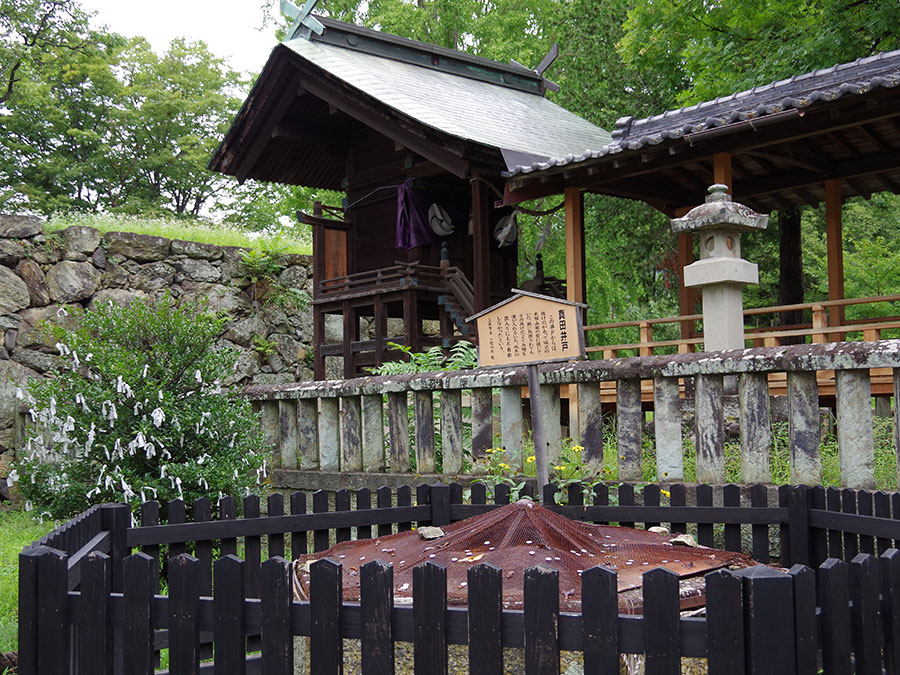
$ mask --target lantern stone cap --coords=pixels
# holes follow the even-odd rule
[[[733,202],[731,196],[727,193],[728,187],[722,184],[714,184],[707,189],[709,193],[704,204],[695,207],[682,217],[670,220],[672,228],[675,233],[698,231],[713,229],[727,229],[739,231],[749,231],[767,228],[769,215],[761,215],[745,205]]]

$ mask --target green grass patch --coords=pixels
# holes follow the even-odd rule
[[[22,548],[49,532],[56,526],[56,522],[46,521],[40,523],[29,513],[18,510],[0,511],[0,652],[17,651],[18,573],[18,556]]]
[[[170,218],[138,217],[115,214],[97,214],[72,213],[52,216],[45,225],[45,231],[50,232],[62,230],[71,226],[84,226],[96,228],[103,233],[112,232],[129,232],[211,244],[219,246],[235,246],[270,251],[280,253],[311,254],[312,248],[309,237],[288,238],[283,235],[267,235],[244,231],[208,222]]]

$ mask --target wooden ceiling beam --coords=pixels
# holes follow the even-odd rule
[[[240,164],[235,173],[239,182],[243,183],[254,169],[256,164],[272,137],[273,132],[297,97],[303,95],[305,90],[300,86],[299,70],[292,68],[287,68],[289,80],[284,94],[272,105],[256,136],[250,144],[246,151],[240,158]]]

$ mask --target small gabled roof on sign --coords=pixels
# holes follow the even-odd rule
[[[466,322],[472,321],[503,306],[508,304],[517,299],[523,297],[529,297],[561,304],[584,308],[588,307],[587,304],[545,295],[520,289],[512,289],[513,295],[473,315],[466,318]]]

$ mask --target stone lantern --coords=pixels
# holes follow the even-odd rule
[[[684,268],[684,286],[702,288],[702,298],[704,329],[704,346],[706,351],[718,351],[744,348],[744,332],[742,300],[742,286],[758,282],[758,266],[741,258],[740,238],[741,232],[767,228],[768,216],[759,214],[748,207],[733,202],[726,185],[716,184],[711,186],[705,203],[692,209],[683,217],[671,220],[674,233],[695,232],[699,237],[700,259]]]

